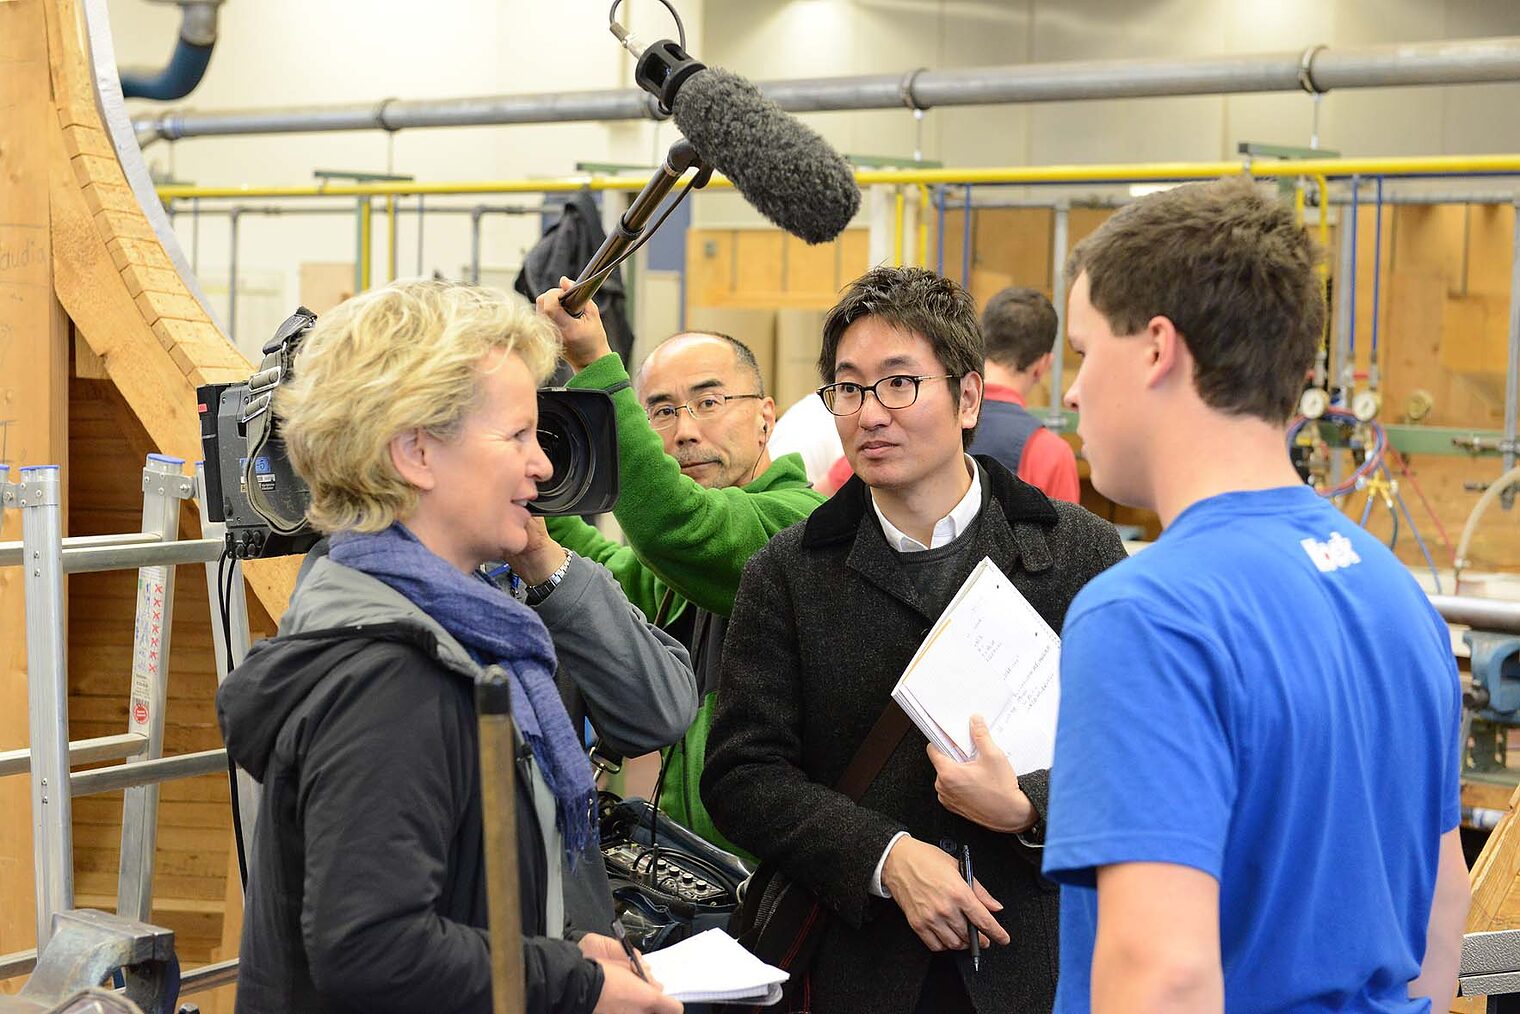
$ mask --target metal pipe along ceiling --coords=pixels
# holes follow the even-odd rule
[[[1068,62],[764,82],[762,90],[789,112],[908,108],[925,109],[944,106],[1290,91],[1320,93],[1336,89],[1465,84],[1520,81],[1520,36],[1333,49],[1316,45],[1299,52],[1187,58]],[[425,100],[396,100],[330,106],[214,112],[173,112],[133,120],[141,144],[189,137],[352,130],[642,119],[661,119],[653,98],[636,89]]]

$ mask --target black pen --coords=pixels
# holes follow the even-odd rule
[[[619,919],[614,919],[612,926],[614,935],[622,946],[628,958],[633,971],[637,974],[640,979],[647,982],[648,980],[635,949],[629,940],[624,926]]]
[[[974,972],[980,972],[980,948],[978,930],[968,916],[967,925],[970,941],[970,949]],[[969,845],[962,845],[962,859],[963,873],[968,887],[972,886],[974,882],[971,854]]]

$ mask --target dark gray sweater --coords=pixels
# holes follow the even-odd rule
[[[957,538],[947,544],[922,551],[897,552],[898,560],[909,576],[925,609],[936,618],[942,614],[983,556],[976,551],[982,544],[980,533],[983,517],[990,500],[990,489],[984,475],[981,487],[981,506],[978,513]]]

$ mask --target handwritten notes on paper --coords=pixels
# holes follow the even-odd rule
[[[985,718],[992,736],[1019,774],[1050,767],[1059,699],[1059,637],[990,559],[983,558],[933,627],[891,694],[929,740],[959,762],[971,759],[970,718],[977,713]]]

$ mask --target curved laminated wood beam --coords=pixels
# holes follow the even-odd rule
[[[47,5],[48,48],[58,122],[50,147],[50,213],[56,294],[82,340],[124,397],[160,451],[193,462],[202,457],[196,386],[247,379],[253,367],[228,339],[208,309],[153,189],[121,97],[104,0],[55,0]],[[251,562],[244,568],[250,586],[270,616],[278,619],[288,602],[298,564],[294,558]]]

